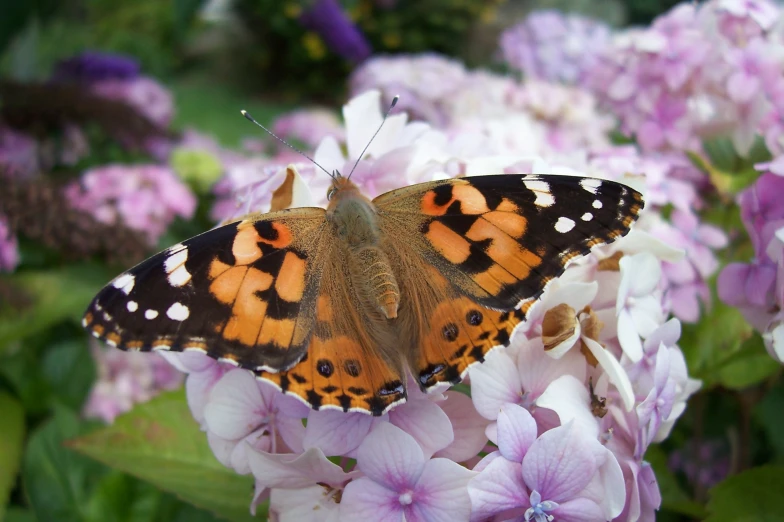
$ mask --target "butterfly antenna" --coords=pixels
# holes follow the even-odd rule
[[[240,110],[241,114],[247,119],[253,123],[261,128],[273,137],[286,146],[303,156],[309,160],[323,171],[334,180],[334,175],[330,173],[323,167],[315,161],[315,160],[299,149],[295,147],[268,129],[257,121],[245,110]]]
[[[361,159],[383,126],[392,109],[394,108],[397,103],[399,99],[399,95],[395,95],[387,111],[383,118],[381,123],[378,128],[365,147],[362,152],[357,159],[349,174],[348,178],[349,180],[358,164]]]

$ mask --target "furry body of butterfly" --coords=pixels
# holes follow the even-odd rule
[[[560,275],[570,260],[627,233],[643,205],[641,194],[621,184],[592,178],[509,174],[441,180],[401,188],[368,200],[351,181],[336,174],[331,187],[329,208],[296,208],[263,214],[252,214],[175,245],[118,276],[95,297],[84,316],[83,325],[96,337],[124,350],[196,351],[255,372],[256,376],[317,409],[328,408],[382,415],[405,400],[408,372],[425,392],[442,383],[455,384],[494,348],[508,345],[513,331],[551,280]]]

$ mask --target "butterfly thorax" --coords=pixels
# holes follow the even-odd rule
[[[389,320],[397,317],[400,294],[399,287],[392,270],[389,260],[380,247],[382,239],[376,210],[372,202],[359,191],[358,187],[345,178],[337,177],[330,189],[331,197],[327,212],[327,218],[334,228],[336,236],[345,244],[346,261],[352,284],[359,294],[359,298],[378,310]]]

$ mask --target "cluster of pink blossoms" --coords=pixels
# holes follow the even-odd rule
[[[567,14],[554,10],[541,10],[532,12],[521,22],[504,31],[500,38],[500,46],[504,61],[513,69],[521,71],[527,79],[537,79],[578,84],[585,75],[593,66],[599,55],[611,42],[611,28],[602,22],[576,14]]]
[[[635,138],[643,150],[699,150],[701,139],[713,136],[730,136],[737,151],[744,156],[750,149],[757,134],[764,135],[771,151],[778,156],[782,150],[782,118],[784,83],[783,42],[779,23],[780,9],[770,0],[712,0],[702,4],[682,3],[655,20],[650,27],[620,32],[586,75],[585,83],[620,120],[622,131]]]
[[[164,390],[178,389],[183,383],[183,375],[159,356],[150,357],[140,353],[125,353],[118,350],[101,346],[96,341],[90,340],[91,349],[97,368],[97,379],[91,391],[83,411],[85,417],[98,418],[110,424],[119,415],[131,409],[135,404],[145,402]]]
[[[108,224],[121,223],[130,228],[145,234],[153,246],[176,216],[190,218],[194,213],[197,201],[192,192],[177,177],[168,167],[152,164],[148,165],[110,165],[93,168],[84,173],[80,179],[68,185],[65,189],[65,195],[74,207],[89,213],[99,221]]]
[[[164,355],[185,373],[188,403],[219,461],[239,473],[254,475],[256,486],[253,507],[268,499],[272,520],[481,520],[510,517],[525,520],[652,520],[661,500],[656,479],[644,456],[648,445],[665,439],[700,382],[690,379],[679,346],[680,322],[668,317],[669,306],[663,282],[662,260],[677,261],[683,254],[643,231],[633,231],[629,236],[574,263],[561,278],[551,284],[506,348],[498,349],[469,371],[470,396],[455,390],[425,395],[410,381],[408,401],[378,419],[358,412],[315,411],[265,382],[256,381],[250,373],[218,362],[196,352]],[[460,137],[398,113],[392,114],[352,176],[368,196],[413,183],[453,176],[497,172],[572,173],[576,170],[548,165],[544,159],[523,153],[502,155],[452,147]],[[369,91],[344,105],[345,148],[331,135],[318,145],[313,157],[326,168],[348,172],[382,117],[381,92]],[[284,180],[285,168],[267,163],[234,195],[255,211],[269,209],[270,193]],[[330,178],[305,165],[295,183],[293,206],[326,205],[325,191]],[[610,169],[601,176],[619,179],[648,194],[669,190],[658,180],[630,176],[622,169]],[[584,164],[600,170],[598,154]],[[302,179],[311,179],[310,191]]]

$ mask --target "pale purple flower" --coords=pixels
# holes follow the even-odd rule
[[[468,489],[472,504],[472,520],[482,520],[492,516],[539,522],[551,520],[610,520],[619,514],[623,507],[623,475],[615,457],[594,438],[580,430],[571,422],[547,431],[537,438],[536,424],[526,410],[516,405],[504,406],[499,419],[499,452],[489,455],[477,467],[479,474],[470,481]]]
[[[86,171],[79,181],[72,182],[65,189],[65,195],[74,207],[87,212],[94,216],[97,220],[107,224],[121,223],[130,228],[144,233],[153,245],[176,216],[187,218],[192,216],[196,206],[196,198],[185,184],[181,182],[169,168],[156,165],[107,165]]]
[[[331,136],[340,142],[345,141],[345,132],[335,113],[324,108],[296,110],[279,116],[272,125],[272,132],[285,139],[300,141],[310,148],[316,147],[326,136]]]
[[[467,519],[472,509],[466,486],[475,473],[448,459],[436,458],[428,460],[413,437],[391,424],[382,422],[378,424],[357,449],[357,467],[365,476],[354,480],[346,486],[340,505],[340,519],[348,521],[378,520],[386,522],[404,520],[412,522],[460,520]]]
[[[662,309],[661,298],[655,292],[661,276],[661,264],[651,253],[641,253],[630,256],[624,256],[620,261],[621,279],[616,306],[618,339],[626,355],[634,362],[639,361],[642,356],[642,342],[640,337],[645,338],[660,324],[664,322],[664,313]]]
[[[90,88],[95,94],[105,98],[123,102],[131,106],[154,123],[162,127],[168,127],[174,115],[174,103],[172,95],[163,85],[149,77],[141,76],[129,80],[123,79],[106,79],[91,84]]]
[[[161,357],[138,353],[125,353],[115,349],[107,349],[91,342],[91,351],[96,364],[98,376],[84,407],[83,414],[87,417],[101,419],[109,424],[119,415],[131,409],[135,404],[148,401],[162,391],[178,388],[182,383],[182,375]]]
[[[17,238],[12,233],[8,225],[7,220],[4,216],[0,214],[0,271],[10,272],[14,270],[19,263],[19,255]]]
[[[292,449],[301,451],[305,428],[301,421],[310,410],[297,399],[286,396],[269,384],[257,381],[251,373],[246,370],[237,369],[224,374],[211,390],[204,411],[204,421],[213,450],[220,461],[240,473],[250,472],[247,462],[248,443],[253,449],[275,453]]]
[[[533,78],[571,83],[578,83],[582,75],[593,65],[597,55],[610,43],[611,32],[607,25],[597,20],[572,13],[568,14],[553,10],[532,11],[523,21],[504,31],[500,38],[500,46],[504,59],[511,68],[522,71],[527,78]]]

